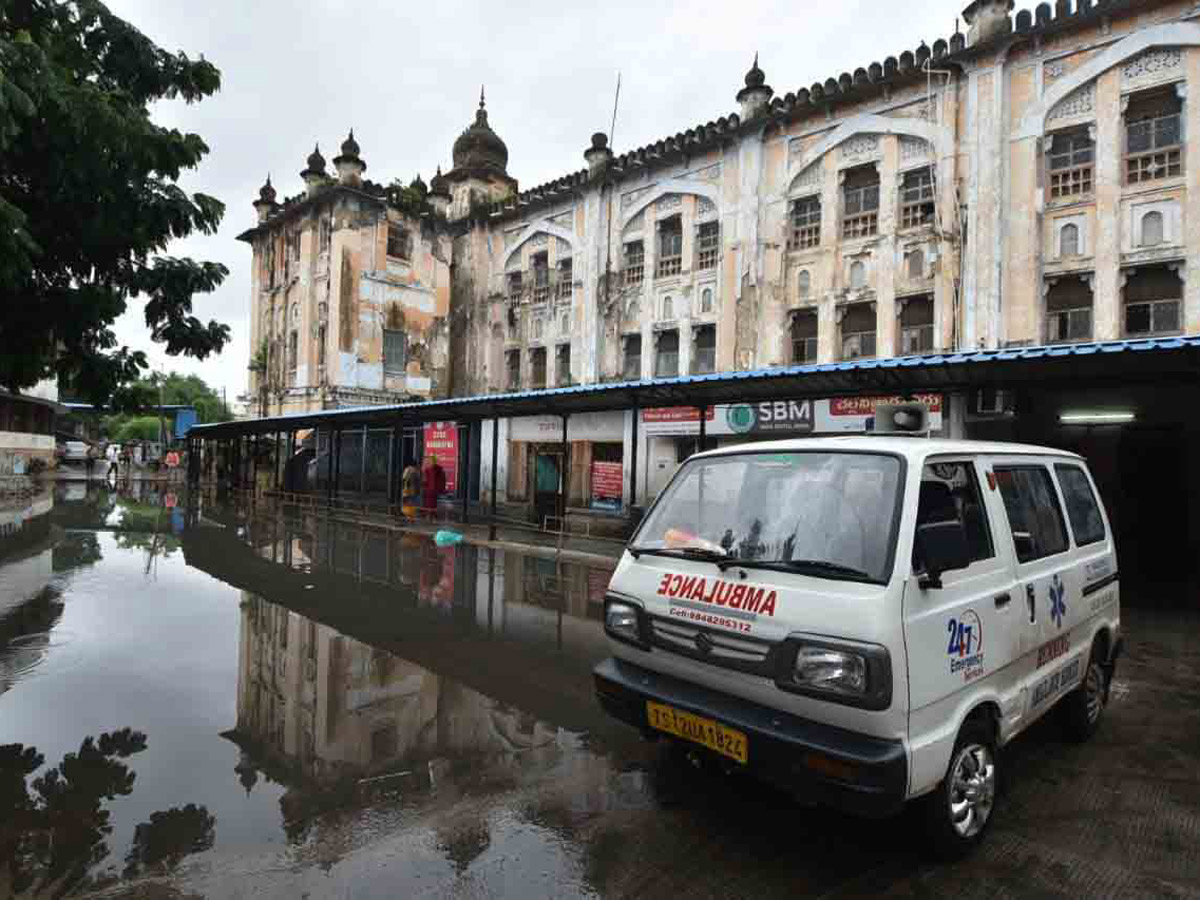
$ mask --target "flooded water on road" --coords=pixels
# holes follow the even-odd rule
[[[0,575],[5,588],[0,617],[0,775],[24,779],[21,828],[56,846],[50,858],[31,851],[12,879],[14,890],[65,879],[87,886],[168,871],[180,863],[275,852],[324,865],[405,826],[406,811],[459,782],[493,781],[490,790],[584,753],[592,733],[612,728],[590,700],[589,668],[606,654],[598,619],[609,571],[465,545],[439,549],[428,539],[312,517],[264,513],[251,517],[221,506],[185,513],[176,498],[147,484],[127,495],[74,483],[9,512]],[[462,829],[452,822],[430,839],[426,878],[464,869],[498,840],[493,826],[477,821]],[[496,823],[514,853],[541,826],[515,820]],[[565,857],[541,860],[538,879],[569,863]],[[60,807],[67,804],[88,814],[68,823]],[[8,828],[9,852],[28,850]]]
[[[903,896],[1196,896],[1200,886],[1197,766],[1200,762],[1200,660],[1191,641],[1195,619],[1128,617],[1129,656],[1098,740],[1082,748],[1062,746],[1048,724],[1019,739],[1005,758],[1013,783],[985,847],[966,863],[943,868],[929,863],[913,816],[870,823],[809,807],[771,788],[702,768],[605,717],[592,697],[591,668],[608,653],[599,622],[608,570],[467,544],[438,549],[427,537],[263,506],[191,505],[167,488],[140,482],[119,493],[77,481],[0,510],[0,898],[87,895],[110,897],[300,897]]]

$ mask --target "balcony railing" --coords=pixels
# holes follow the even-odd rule
[[[1181,331],[1180,300],[1176,299],[1132,302],[1125,305],[1125,334],[1130,335],[1171,334]]]
[[[1182,175],[1182,147],[1175,147],[1138,154],[1129,154],[1126,158],[1127,183],[1136,184]]]
[[[673,255],[658,258],[656,269],[656,278],[661,278],[679,275],[682,269],[682,255]]]
[[[873,236],[878,233],[878,216],[877,212],[872,212],[858,215],[848,216],[843,221],[843,238],[850,239]]]
[[[696,348],[693,361],[692,370],[692,374],[709,374],[714,372],[716,368],[716,354],[715,347]]]
[[[1051,199],[1056,199],[1087,196],[1093,192],[1093,165],[1089,164],[1058,170],[1051,170],[1049,187]]]
[[[792,340],[792,360],[794,363],[801,364],[813,363],[817,361],[818,353],[818,339],[815,337],[796,338]]]
[[[842,337],[842,359],[847,360],[862,358],[870,358],[876,356],[876,336],[874,331],[867,332],[854,332],[844,333]]]
[[[1063,343],[1092,340],[1092,310],[1090,306],[1070,309],[1058,310],[1047,313],[1047,328],[1046,339],[1047,343]]]

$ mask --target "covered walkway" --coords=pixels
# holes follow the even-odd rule
[[[563,426],[553,433],[566,461],[571,416],[627,410],[633,433],[620,473],[626,485],[621,509],[627,526],[637,520],[639,491],[638,430],[643,410],[669,407],[697,409],[698,447],[704,447],[713,406],[887,395],[938,394],[946,398],[942,433],[948,436],[1035,440],[1078,449],[1086,455],[1109,452],[1102,438],[1119,432],[1090,425],[1069,426],[1062,409],[1102,408],[1113,403],[1140,404],[1139,428],[1177,428],[1186,438],[1194,429],[1188,424],[1200,382],[1200,337],[1167,338],[1019,348],[778,368],[447,399],[419,403],[326,410],[192,427],[188,434],[190,481],[216,479],[233,487],[275,490],[309,503],[399,505],[400,474],[408,464],[419,464],[426,451],[419,430],[435,422],[466,439],[452,441],[457,478],[441,500],[442,511],[463,522],[500,523],[497,506],[502,421],[524,417],[559,418]],[[980,394],[998,391],[1020,398],[1014,410],[988,420],[976,415]],[[557,504],[538,520],[542,528],[565,530],[567,475],[558,476]],[[1189,499],[1200,485],[1179,484],[1184,528],[1200,525],[1200,506]],[[1129,489],[1129,476],[1112,466],[1108,495]]]

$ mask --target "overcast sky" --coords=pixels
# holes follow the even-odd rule
[[[769,83],[779,95],[949,36],[966,0],[897,3],[875,0],[776,2],[694,0],[681,5],[612,0],[606,4],[428,2],[235,0],[109,0],[109,6],[167,50],[205,56],[222,71],[222,91],[197,105],[163,104],[154,112],[157,122],[200,134],[212,151],[183,187],[213,194],[228,206],[219,234],[177,242],[170,253],[225,263],[231,274],[216,293],[198,297],[194,310],[201,319],[215,318],[232,326],[233,340],[221,356],[205,361],[169,357],[150,341],[138,301],[116,325],[120,341],[148,352],[154,366],[198,374],[233,401],[247,382],[250,249],[234,237],[256,221],[251,204],[269,171],[281,197],[303,189],[299,174],[315,140],[328,160],[352,126],[372,180],[382,183],[450,169],[452,141],[472,121],[481,83],[486,84],[490,124],[509,146],[509,172],[524,189],[582,168],[591,132],[609,130],[617,71],[621,71],[622,89],[613,148],[618,154],[737,110],[735,95],[757,50]]]

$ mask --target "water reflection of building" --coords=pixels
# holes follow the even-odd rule
[[[598,723],[590,698],[590,665],[606,652],[597,614],[607,572],[461,545],[439,549],[426,537],[377,530],[312,516],[257,515],[216,528],[217,515],[184,531],[183,544],[188,563],[243,589],[237,727],[231,736],[246,749],[245,778],[252,763],[284,765],[294,774],[327,783],[407,769],[422,761],[553,747]]]
[[[54,505],[53,495],[48,492],[36,496],[30,500],[0,505],[0,566],[3,574],[0,578],[0,616],[22,604],[42,590],[53,576],[53,555],[54,533],[50,515]]]
[[[300,776],[328,783],[344,777],[366,777],[437,758],[514,751],[555,745],[561,737],[557,728],[388,651],[363,643],[253,594],[243,592],[240,644],[237,739]]]
[[[62,615],[62,603],[53,583],[55,571],[54,548],[60,533],[52,521],[53,495],[47,492],[28,501],[0,506],[0,694],[6,692],[22,674],[33,668],[45,657],[50,645],[50,630]]]

